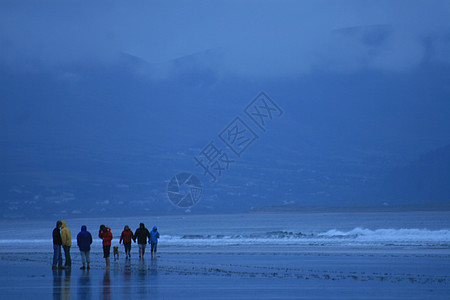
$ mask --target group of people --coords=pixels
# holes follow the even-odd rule
[[[159,237],[159,233],[156,226],[150,231],[145,227],[144,223],[140,223],[139,229],[138,227],[134,234],[126,224],[120,236],[119,244],[123,243],[125,250],[125,254],[127,259],[131,258],[131,242],[138,242],[139,252],[139,259],[144,258],[147,241],[151,246],[151,257],[156,259],[157,246]],[[71,269],[71,260],[70,249],[72,245],[71,232],[67,226],[65,221],[57,221],[55,229],[53,231],[53,246],[54,252],[52,269]],[[77,244],[79,248],[82,260],[82,269],[90,269],[90,250],[92,242],[92,235],[84,224],[77,236]],[[98,236],[102,239],[103,251],[106,264],[106,269],[110,269],[110,255],[111,243],[113,236],[109,227],[101,224]],[[61,247],[63,248],[65,256],[65,265],[62,264],[62,254]]]

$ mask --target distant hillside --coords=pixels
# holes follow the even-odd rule
[[[253,207],[250,211],[252,213],[325,213],[365,213],[398,212],[419,212],[442,211],[450,211],[450,202],[431,202],[433,203],[411,205],[413,204],[398,205],[390,206],[391,205],[377,206],[344,206],[340,207],[326,206],[301,206],[293,203],[289,204],[274,206]]]
[[[198,176],[203,185],[202,200],[192,209],[192,213],[246,213],[253,207],[267,207],[293,203],[306,207],[368,206],[416,204],[431,201],[448,201],[448,148],[434,154],[410,169],[399,169],[383,184],[387,173],[406,164],[418,155],[445,144],[450,140],[450,128],[448,92],[436,78],[448,78],[450,67],[424,66],[411,74],[391,75],[375,72],[353,74],[315,73],[304,77],[256,81],[215,73],[207,65],[217,56],[214,49],[158,65],[150,64],[139,58],[124,54],[119,61],[109,64],[76,64],[29,73],[18,72],[0,64],[0,107],[0,218],[60,218],[134,215],[139,214],[158,215],[186,213],[170,203],[167,194],[167,182],[178,172],[190,172]],[[240,157],[231,152],[219,135],[239,115],[259,136]],[[268,121],[265,133],[245,113],[245,108],[261,90],[265,90],[285,112],[281,117]],[[226,166],[216,183],[193,160],[212,141],[222,151],[229,152],[230,164]],[[423,188],[422,193],[411,190],[412,186]],[[366,34],[350,30],[349,35]],[[429,103],[430,91],[433,91],[433,103]]]
[[[383,196],[388,203],[421,203],[450,201],[450,145],[438,149],[421,156],[421,157],[402,168],[398,168],[391,172],[387,177],[383,187]]]

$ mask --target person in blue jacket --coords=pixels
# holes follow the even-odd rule
[[[91,233],[87,231],[87,227],[83,225],[80,232],[78,233],[77,238],[77,244],[79,248],[82,260],[82,266],[80,269],[84,270],[86,267],[86,261],[87,263],[87,269],[90,269],[90,246],[92,243],[92,237]]]
[[[151,258],[156,258],[157,245],[159,236],[160,236],[158,231],[157,230],[157,226],[154,226],[150,234],[151,253]]]

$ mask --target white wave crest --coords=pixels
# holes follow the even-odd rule
[[[348,231],[341,231],[334,229],[328,231],[317,235],[318,237],[329,238],[352,239],[363,241],[372,241],[377,242],[381,241],[390,242],[441,242],[446,243],[450,242],[450,230],[445,230],[409,229],[380,229],[372,230],[358,227]]]

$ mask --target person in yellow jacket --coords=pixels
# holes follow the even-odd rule
[[[70,229],[67,226],[65,221],[62,221],[61,233],[62,245],[64,250],[65,258],[65,266],[66,270],[71,268],[71,260],[70,249],[72,244],[71,233]]]

